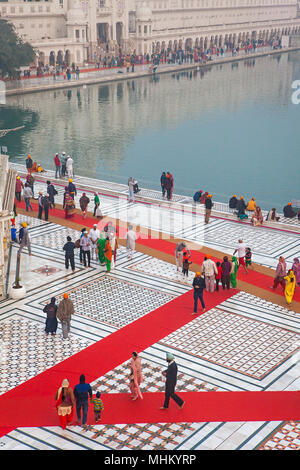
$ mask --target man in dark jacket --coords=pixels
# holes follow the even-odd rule
[[[74,184],[72,179],[69,179],[69,181],[68,190],[73,200],[74,200],[75,196],[76,194],[77,196],[77,192],[75,184]]]
[[[52,183],[48,180],[47,183],[47,193],[49,196],[49,200],[51,208],[55,208],[55,201],[54,196],[58,194],[57,191]]]
[[[210,193],[205,200],[204,205],[205,203],[205,224],[208,224],[209,222],[210,217],[212,208],[213,207],[212,196]]]
[[[86,427],[87,416],[88,412],[88,403],[89,395],[92,399],[92,390],[90,384],[85,384],[85,376],[82,374],[79,379],[80,383],[75,386],[74,390],[74,394],[76,401],[76,408],[77,416],[78,420],[76,424],[81,424],[81,408],[82,410],[82,427]]]
[[[162,191],[162,197],[165,197],[166,191],[166,174],[167,173],[163,172],[162,173],[160,180]]]
[[[196,202],[200,202],[201,197],[202,193],[202,190],[197,191],[194,195],[193,198],[193,200]]]
[[[238,217],[245,215],[245,212],[247,206],[242,195],[241,197],[238,201],[236,206],[237,214]]]
[[[168,409],[169,403],[171,397],[179,406],[182,409],[185,403],[179,396],[175,394],[175,390],[177,379],[177,365],[175,361],[174,362],[174,357],[171,353],[167,353],[167,358],[168,366],[167,370],[162,373],[166,378],[165,389],[165,398],[164,405],[159,409]]]
[[[26,160],[25,161],[26,166],[27,170],[30,170],[33,166],[33,162],[30,155],[28,155]]]
[[[43,193],[41,191],[39,194],[38,203],[39,209],[38,214],[38,218],[42,220],[42,214],[44,209],[45,218],[45,221],[48,221],[48,217],[50,205],[49,196],[47,195],[43,195]]]
[[[296,216],[297,214],[294,210],[293,211],[292,204],[290,201],[283,209],[284,217],[288,218],[292,218]]]
[[[75,244],[71,241],[71,237],[69,235],[67,238],[67,242],[63,247],[64,252],[65,250],[65,266],[67,270],[69,267],[69,263],[70,263],[73,274],[75,271],[75,267],[74,254]]]
[[[197,314],[197,309],[198,299],[200,299],[201,304],[204,312],[205,310],[205,304],[203,298],[203,290],[204,290],[206,286],[204,277],[202,277],[200,272],[196,272],[196,273],[195,277],[193,281],[194,293],[194,309],[193,314]]]
[[[234,196],[230,198],[229,203],[229,208],[234,209],[236,209],[238,201],[237,197],[236,196],[235,194]]]

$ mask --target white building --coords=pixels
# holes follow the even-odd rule
[[[207,47],[211,45],[236,44],[251,38],[267,39],[285,34],[292,35],[300,32],[300,23],[299,2],[295,0],[84,0],[48,0],[34,1],[12,0],[0,0],[0,15],[15,25],[16,31],[36,48],[41,63],[48,64],[65,61],[80,65],[87,61],[93,62],[108,52],[118,54],[120,47],[123,52],[149,53],[166,48]]]

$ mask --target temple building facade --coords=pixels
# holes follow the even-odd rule
[[[38,61],[43,64],[55,65],[64,62],[79,65],[90,62],[96,62],[106,54],[133,53],[141,54],[150,53],[164,49],[218,47],[243,44],[246,40],[279,38],[283,35],[300,34],[300,9],[298,0],[51,0],[32,1],[16,0],[0,0],[0,17],[13,23],[18,34],[35,47]]]

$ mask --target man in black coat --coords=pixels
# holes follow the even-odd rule
[[[75,272],[75,268],[74,253],[75,245],[72,241],[70,236],[67,236],[67,242],[63,247],[64,252],[65,250],[65,266],[67,270],[69,267],[69,263],[70,263],[73,274]]]
[[[238,201],[237,197],[235,196],[237,195],[234,195],[230,198],[229,203],[229,208],[234,209],[236,209]]]
[[[212,200],[212,196],[210,193],[206,198],[204,203],[205,205],[205,224],[208,224],[209,222],[210,217],[212,208],[214,204],[213,204]]]
[[[204,290],[206,286],[204,277],[202,277],[200,272],[197,272],[193,281],[194,293],[194,309],[193,314],[197,314],[197,308],[198,300],[199,298],[202,306],[203,312],[205,311],[205,304],[203,298],[203,290]]]
[[[166,377],[165,390],[165,398],[164,405],[159,409],[168,409],[169,403],[171,397],[179,406],[182,409],[185,403],[179,396],[175,394],[175,390],[177,379],[177,365],[174,360],[174,356],[170,353],[167,353],[167,358],[168,366],[167,370],[162,373]]]

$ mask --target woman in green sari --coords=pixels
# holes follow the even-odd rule
[[[233,288],[236,288],[237,284],[237,274],[239,265],[238,264],[237,258],[234,256],[232,256],[232,266],[230,276],[230,281]]]
[[[97,209],[100,205],[100,199],[97,193],[95,191],[94,196],[94,210],[93,215],[95,218]]]
[[[104,254],[106,239],[102,233],[101,233],[99,238],[97,241],[97,248],[98,258],[101,265],[104,265],[105,263],[105,252]]]

